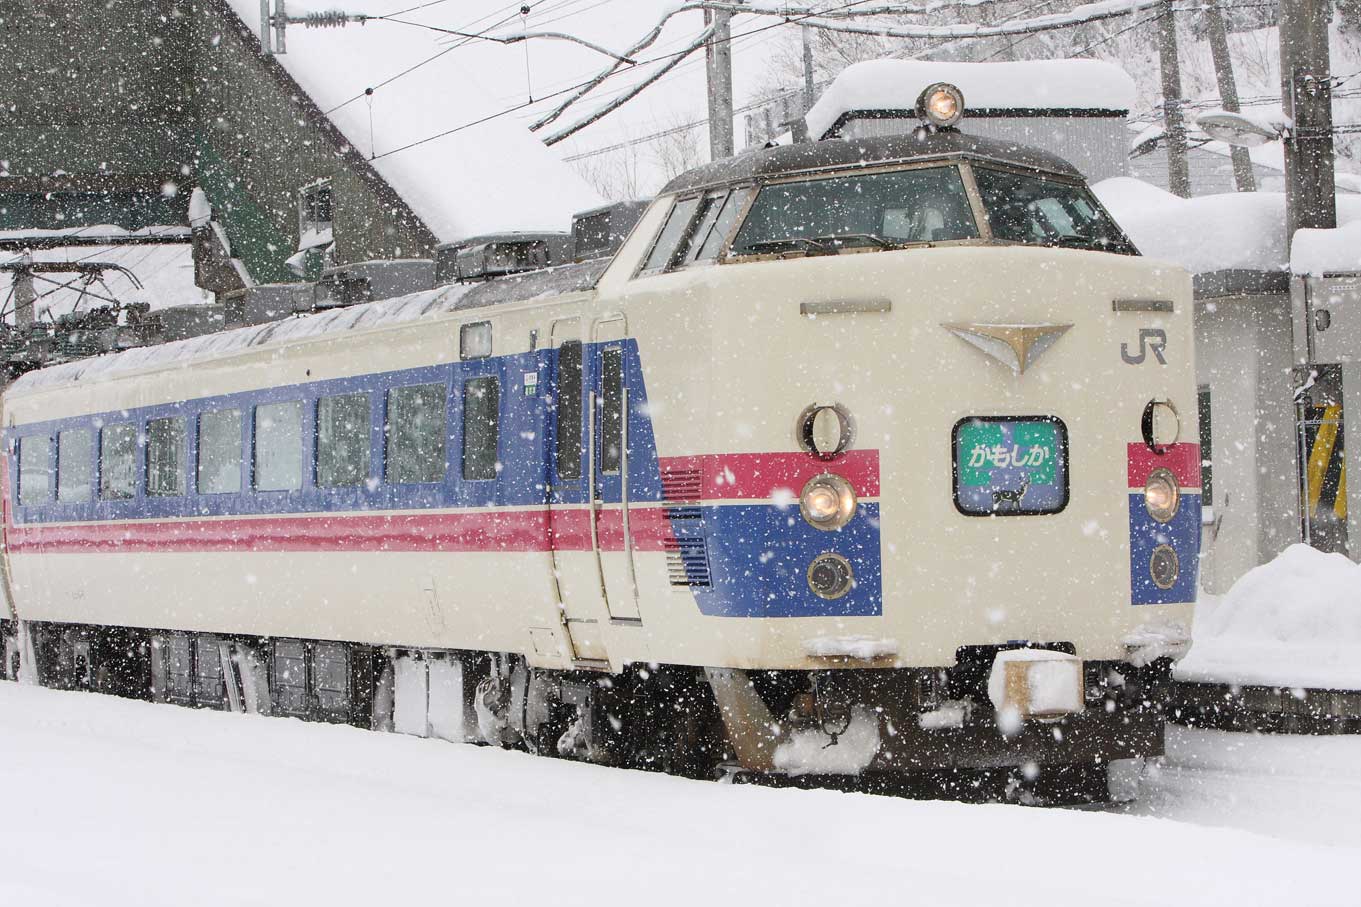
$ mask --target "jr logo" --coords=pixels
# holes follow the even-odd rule
[[[1133,365],[1143,364],[1150,350],[1161,366],[1167,364],[1164,352],[1167,342],[1167,336],[1165,331],[1161,329],[1141,329],[1139,333],[1139,349],[1137,355],[1133,355],[1129,352],[1128,344],[1121,344],[1121,357],[1125,363]]]

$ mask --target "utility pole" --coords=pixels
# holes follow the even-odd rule
[[[1293,122],[1285,141],[1287,200],[1287,244],[1291,243],[1296,230],[1303,228],[1332,228],[1336,226],[1334,152],[1328,29],[1332,14],[1330,0],[1291,0],[1280,5],[1279,33],[1284,111]]]
[[[733,119],[734,115],[731,48],[731,23],[732,13],[726,10],[705,10],[705,24],[712,22],[714,29],[706,45],[706,63],[708,102],[708,118],[711,154],[711,160],[716,161],[732,156],[734,152]]]
[[[792,126],[793,140],[799,143],[815,140],[808,133],[805,116],[815,102],[815,87],[812,42],[812,29],[805,24],[801,29],[802,51],[802,61],[804,82],[800,115],[794,119]]]
[[[1177,45],[1176,23],[1170,0],[1165,0],[1158,5],[1159,46],[1164,115],[1164,124],[1168,154],[1169,189],[1173,194],[1185,198],[1190,196],[1190,183],[1188,166],[1186,133],[1182,107],[1182,94]]]
[[[1220,4],[1223,0],[1211,0],[1204,9],[1208,30],[1209,42],[1221,98],[1221,108],[1229,112],[1240,113],[1240,107],[1227,37],[1227,32]],[[1237,192],[1256,192],[1256,184],[1248,149],[1234,144],[1231,148],[1231,157]]]

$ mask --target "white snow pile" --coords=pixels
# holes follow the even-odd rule
[[[966,119],[969,109],[1022,109],[1049,108],[1119,111],[1123,115],[1134,106],[1135,82],[1123,69],[1111,63],[1094,60],[1054,60],[977,63],[881,59],[855,63],[841,72],[804,117],[811,135],[820,139],[842,114],[855,110],[913,110],[922,91],[935,82],[947,82],[959,88],[964,97]]]
[[[796,728],[776,749],[773,759],[774,767],[790,775],[821,774],[855,775],[868,767],[880,750],[880,731],[877,716],[866,708],[856,706],[852,711],[849,724],[835,739],[818,727]]]
[[[1323,553],[1304,545],[1293,545],[1272,561],[1247,573],[1221,598],[1202,596],[1198,604],[1190,652],[1175,668],[1176,678],[1189,681],[1336,689],[1361,689],[1361,566],[1338,554]]]
[[[1285,194],[1264,192],[1219,194],[1183,199],[1143,181],[1128,177],[1117,177],[1094,184],[1093,191],[1145,256],[1172,262],[1196,274],[1231,269],[1284,270],[1291,266],[1284,230]],[[1338,196],[1339,224],[1361,221],[1361,197]]]
[[[1057,714],[1079,711],[1083,708],[1082,676],[1081,663],[1075,656],[1062,652],[1040,649],[1020,648],[1000,651],[996,656],[988,679],[988,695],[995,709],[1000,713],[1013,709],[1021,709],[1027,713],[1036,715]],[[1013,702],[1009,697],[1008,673],[1024,670],[1026,702]]]
[[[804,651],[807,656],[817,658],[846,658],[860,660],[870,660],[898,656],[900,646],[896,640],[862,635],[850,636],[825,636],[804,640]]]
[[[1298,275],[1321,276],[1327,274],[1342,274],[1361,273],[1361,220],[1356,220],[1335,229],[1301,229],[1296,232],[1291,251],[1291,271]]]

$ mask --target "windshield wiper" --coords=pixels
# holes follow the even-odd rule
[[[818,243],[836,247],[848,245],[848,241],[864,241],[883,249],[893,248],[893,243],[876,235],[865,233],[848,233],[816,237],[813,241]]]
[[[796,249],[808,252],[825,252],[829,253],[833,251],[819,241],[801,237],[787,237],[783,238],[765,240],[749,243],[742,252],[746,254],[758,254]]]

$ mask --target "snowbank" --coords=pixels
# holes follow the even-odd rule
[[[935,905],[1016,904],[1075,907],[1101,900],[1121,905],[1274,904],[1342,905],[1355,903],[1354,850],[1098,812],[909,801],[883,797],[712,784],[351,728],[184,709],[0,683],[0,778],[6,822],[0,823],[0,904],[136,907],[478,903],[599,904],[603,900],[663,906],[703,904],[811,905],[905,901]],[[1299,783],[1290,792],[1295,804],[1310,796]],[[1233,779],[1216,788],[1232,800]],[[1131,872],[1148,877],[1130,885]]]
[[[1203,597],[1198,604],[1190,652],[1174,669],[1178,680],[1317,688],[1361,689],[1361,566],[1338,554],[1326,554],[1303,545],[1293,545],[1271,562],[1246,573],[1223,598]]]
[[[1284,229],[1285,195],[1265,192],[1220,194],[1183,199],[1131,177],[1117,177],[1095,184],[1093,190],[1144,255],[1177,264],[1196,274],[1230,269],[1285,270],[1292,264],[1287,252]],[[1338,198],[1338,221],[1343,224],[1361,220],[1361,198],[1342,196]]]
[[[1135,99],[1135,82],[1123,69],[1111,63],[1093,60],[1053,60],[1010,62],[972,63],[883,59],[855,63],[841,72],[805,116],[810,135],[821,138],[843,113],[853,110],[912,110],[923,89],[936,82],[948,82],[959,88],[964,95],[966,120],[970,109],[1075,109],[1129,112]]]

